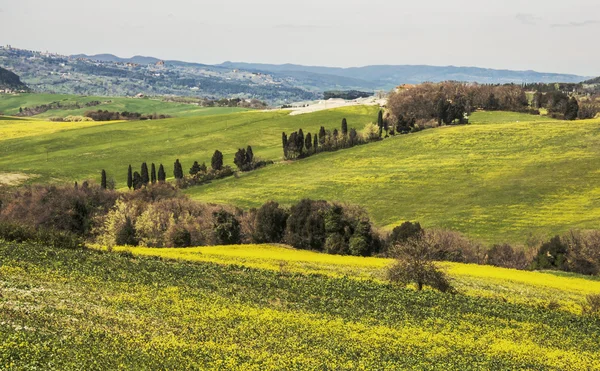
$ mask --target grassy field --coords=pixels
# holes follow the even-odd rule
[[[27,107],[31,108],[55,102],[59,102],[63,105],[73,104],[77,103],[81,105],[93,101],[100,101],[101,105],[90,107],[85,107],[78,109],[60,109],[50,110],[35,116],[36,118],[65,117],[71,115],[80,116],[87,112],[101,109],[103,110],[123,112],[124,111],[148,114],[158,113],[178,117],[197,116],[232,113],[245,111],[245,109],[239,108],[219,107],[211,108],[198,106],[189,104],[165,102],[158,99],[143,98],[107,97],[82,96],[53,94],[37,94],[0,95],[0,113],[7,115],[14,115],[19,112],[19,108],[23,108]]]
[[[333,255],[291,248],[286,246],[272,245],[232,245],[185,248],[113,247],[114,251],[128,251],[137,256],[154,256],[167,259],[197,262],[208,262],[231,265],[232,264],[261,269],[308,274],[321,274],[333,277],[349,277],[357,279],[384,281],[386,268],[393,263],[393,259]],[[581,314],[581,306],[588,294],[600,294],[600,280],[594,277],[564,274],[550,271],[546,272],[533,272],[479,265],[443,262],[439,264],[450,276],[455,286],[464,294],[477,297],[486,297],[534,306],[543,306],[554,300],[562,309]]]
[[[103,123],[55,123],[36,120],[22,121],[0,121],[0,173],[18,172],[37,175],[36,182],[57,181],[80,181],[84,179],[99,179],[100,170],[105,169],[110,177],[114,177],[120,187],[125,186],[128,163],[138,167],[144,162],[164,163],[168,176],[172,176],[174,160],[179,158],[187,172],[195,160],[210,162],[212,154],[218,149],[224,153],[226,163],[233,166],[234,153],[240,148],[252,145],[255,155],[263,159],[279,160],[282,156],[281,143],[281,131],[296,131],[299,127],[316,132],[321,125],[338,126],[343,116],[347,118],[350,126],[355,125],[360,128],[377,117],[376,108],[354,107],[337,110],[324,111],[308,115],[289,116],[287,112],[278,111],[268,112],[246,112],[231,114],[143,121]]]
[[[204,262],[166,261],[152,257],[138,257],[122,252],[107,253],[85,250],[60,250],[37,246],[0,243],[0,368],[8,370],[31,369],[57,370],[136,369],[210,369],[239,370],[322,369],[351,370],[396,369],[433,370],[495,370],[518,369],[554,370],[590,370],[600,368],[600,323],[598,319],[544,306],[508,302],[493,298],[461,294],[451,295],[428,290],[417,292],[377,281],[251,268],[247,266]]]
[[[441,128],[387,139],[383,141],[332,153],[325,153],[292,163],[284,163],[200,187],[189,189],[188,193],[192,198],[202,201],[234,204],[246,208],[258,206],[270,199],[286,204],[308,197],[363,205],[374,219],[377,225],[391,227],[407,220],[419,221],[428,227],[441,227],[463,232],[484,242],[501,242],[524,243],[528,240],[564,232],[571,228],[599,228],[600,214],[600,120],[568,122],[549,120],[538,122],[505,122],[506,115],[514,119],[513,115],[480,113],[471,118],[476,123],[480,116],[486,124]]]

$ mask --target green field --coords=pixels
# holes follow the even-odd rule
[[[339,126],[342,117],[347,117],[350,126],[355,125],[360,128],[377,117],[376,108],[354,107],[345,109],[320,112],[309,115],[289,116],[287,112],[280,111],[266,112],[246,112],[224,115],[198,116],[160,120],[113,122],[54,123],[36,120],[22,121],[0,121],[0,173],[23,173],[35,176],[37,182],[60,181],[80,181],[84,179],[99,179],[100,170],[105,169],[110,177],[114,177],[119,187],[125,187],[128,163],[138,168],[142,162],[164,163],[168,176],[172,176],[174,160],[180,158],[186,173],[195,160],[210,162],[212,154],[218,149],[223,152],[227,164],[233,165],[234,153],[240,148],[252,145],[255,155],[263,159],[278,160],[282,157],[281,142],[281,131],[296,131],[299,127],[316,132],[322,124],[330,127]]]
[[[35,94],[0,95],[0,113],[7,115],[14,115],[19,112],[19,108],[23,108],[27,107],[31,108],[55,102],[59,102],[63,105],[79,103],[81,105],[93,101],[101,101],[100,105],[89,107],[85,107],[78,109],[60,109],[50,110],[34,117],[38,118],[63,117],[71,115],[76,116],[80,116],[89,111],[103,110],[123,112],[136,112],[144,114],[164,114],[175,117],[198,116],[241,112],[247,110],[242,108],[218,107],[210,108],[189,104],[165,102],[158,99],[143,98],[109,97],[81,96],[56,94]]]
[[[301,161],[280,164],[242,175],[237,179],[226,179],[188,190],[189,195],[196,200],[239,205],[246,208],[258,206],[269,199],[288,204],[306,197],[363,205],[374,219],[377,225],[391,227],[407,220],[419,221],[428,227],[440,227],[460,231],[485,242],[504,242],[523,243],[535,237],[543,238],[575,228],[600,228],[600,120],[570,122],[554,121],[505,123],[503,113],[496,113],[499,123],[489,123],[490,113],[473,115],[472,122],[483,116],[488,124],[442,128],[396,137],[338,152],[321,154]]]
[[[8,370],[33,369],[56,370],[145,369],[193,369],[254,370],[309,369],[360,370],[388,369],[439,370],[496,370],[519,369],[552,370],[591,370],[600,368],[600,323],[598,319],[551,306],[550,301],[530,304],[464,293],[452,295],[429,290],[419,292],[373,280],[261,269],[240,265],[236,258],[217,264],[208,262],[166,261],[152,257],[138,257],[122,252],[104,253],[96,251],[51,249],[40,245],[19,245],[0,242],[0,368]],[[494,281],[492,268],[481,275],[489,281],[464,275],[462,280],[526,298],[529,292],[518,289],[530,284],[545,292],[537,278],[523,284],[508,277]],[[570,280],[584,278],[558,278],[557,300],[569,295]],[[332,264],[327,256],[324,264]]]
[[[426,227],[440,227],[462,232],[485,243],[508,242],[522,244],[575,228],[599,228],[600,215],[600,120],[565,122],[538,116],[501,112],[476,112],[471,118],[471,125],[433,129],[332,153],[323,153],[297,162],[282,162],[281,133],[303,128],[305,132],[316,132],[321,125],[330,128],[338,127],[342,117],[347,117],[350,127],[361,128],[376,118],[377,107],[349,107],[295,116],[283,111],[234,113],[223,115],[197,116],[147,121],[100,123],[52,123],[35,119],[19,120],[0,120],[0,173],[2,177],[28,176],[31,182],[72,182],[98,178],[103,168],[122,190],[125,185],[127,164],[137,167],[143,162],[163,163],[170,178],[174,159],[179,158],[186,172],[195,160],[208,163],[216,148],[224,153],[225,163],[233,166],[233,157],[237,149],[251,144],[257,157],[278,162],[266,168],[190,189],[186,192],[193,198],[204,202],[233,204],[245,208],[256,207],[271,199],[287,205],[303,198],[322,199],[361,205],[367,209],[377,226],[388,229],[406,220],[419,221]]]

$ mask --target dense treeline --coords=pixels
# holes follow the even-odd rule
[[[196,202],[179,193],[174,186],[161,182],[151,183],[154,176],[150,170],[150,184],[136,192],[121,193],[85,182],[80,186],[28,186],[4,197],[0,207],[0,237],[11,240],[22,240],[44,238],[71,246],[81,246],[81,240],[93,241],[108,245],[138,245],[156,247],[175,246],[179,247],[226,244],[255,243],[285,243],[300,249],[307,249],[336,254],[364,256],[393,254],[398,247],[420,241],[417,246],[425,246],[432,260],[484,264],[519,269],[552,269],[591,275],[600,274],[600,231],[573,231],[527,249],[500,243],[488,248],[455,232],[437,229],[424,229],[417,223],[406,222],[396,227],[388,234],[374,228],[366,212],[359,207],[305,199],[287,208],[275,202],[268,202],[257,209],[245,210],[229,206],[218,206]]]
[[[323,94],[323,99],[327,100],[330,99],[336,99],[336,98],[348,100],[352,100],[360,98],[364,98],[369,97],[374,95],[374,93],[366,92],[355,90],[350,90],[344,91],[336,90],[334,91],[325,91]]]
[[[103,121],[126,120],[139,120],[162,119],[169,118],[169,115],[161,114],[153,113],[155,114],[143,114],[136,112],[129,112],[125,111],[121,112],[113,112],[106,110],[99,110],[95,111],[90,111],[86,112],[84,116],[90,118],[95,121]]]

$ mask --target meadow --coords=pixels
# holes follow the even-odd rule
[[[462,370],[488,369],[586,370],[599,369],[600,320],[559,309],[462,294],[450,295],[428,290],[421,292],[372,280],[251,268],[237,264],[221,264],[136,256],[128,252],[52,249],[37,245],[0,243],[0,367],[7,370],[28,369],[64,370],[79,369],[238,369],[253,370],[308,369],[369,370],[375,369]]]
[[[32,93],[33,94],[0,95],[0,113],[7,115],[15,115],[19,113],[19,109],[27,107],[31,108],[56,102],[60,102],[64,106],[78,104],[82,106],[93,101],[100,101],[100,105],[75,109],[57,109],[49,110],[33,117],[40,118],[75,116],[82,116],[88,111],[105,110],[123,112],[136,112],[144,114],[164,114],[176,117],[196,116],[222,114],[247,111],[246,109],[233,107],[200,107],[196,105],[163,101],[158,99],[144,98],[82,96],[58,94]]]

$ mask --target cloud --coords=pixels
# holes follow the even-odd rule
[[[534,15],[535,14],[525,13],[520,13],[515,16],[517,20],[524,24],[529,25],[536,25],[540,19],[542,18]]]
[[[587,21],[576,22],[572,22],[561,24],[553,24],[550,26],[554,28],[558,28],[571,27],[569,28],[578,27],[583,27],[593,25],[600,24],[600,20],[585,20]]]

